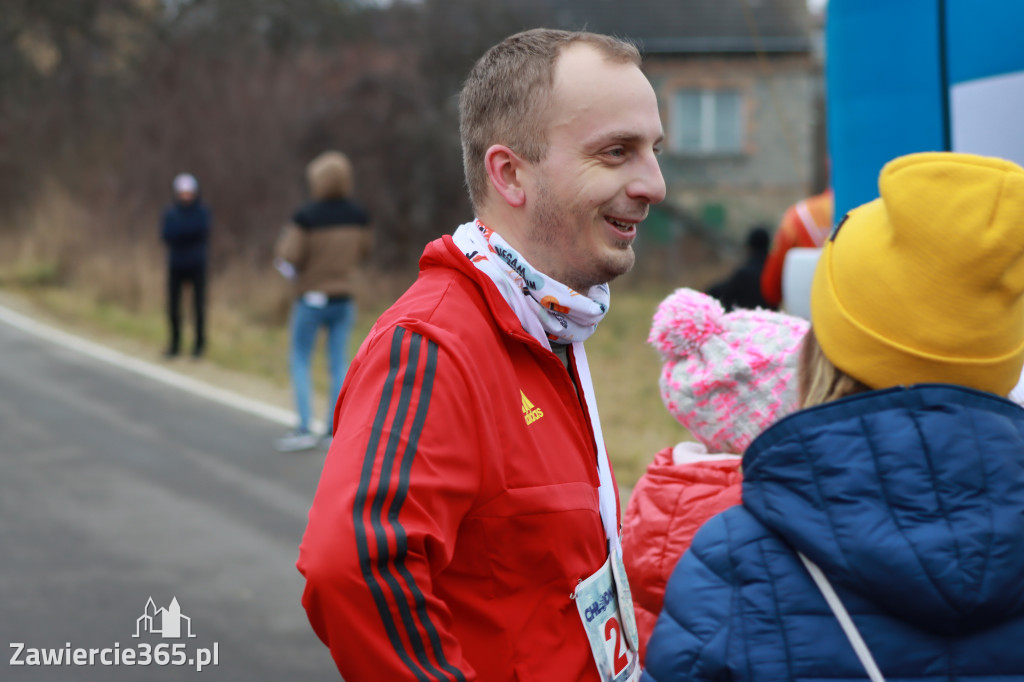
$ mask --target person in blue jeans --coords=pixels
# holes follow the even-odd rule
[[[298,421],[294,429],[277,440],[276,449],[286,452],[310,449],[330,442],[333,431],[333,410],[348,367],[347,347],[356,316],[355,292],[359,269],[369,256],[372,239],[369,216],[363,207],[351,199],[353,181],[351,163],[345,155],[336,151],[326,151],[306,167],[311,200],[298,209],[289,224],[285,226],[275,248],[275,267],[293,283],[295,298],[292,309],[289,365]],[[311,427],[312,399],[311,362],[320,328],[326,328],[330,389],[324,433],[314,433]]]

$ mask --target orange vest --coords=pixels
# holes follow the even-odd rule
[[[761,277],[762,294],[766,302],[773,307],[778,307],[782,301],[782,272],[786,254],[791,248],[798,247],[820,248],[830,233],[833,221],[834,198],[832,189],[828,189],[821,193],[797,202],[786,211],[775,234]]]

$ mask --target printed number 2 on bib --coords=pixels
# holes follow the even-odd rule
[[[611,682],[633,682],[639,679],[639,669],[637,651],[629,645],[629,641],[623,630],[619,601],[611,567],[610,559],[595,573],[579,584],[574,594],[574,599],[591,647],[595,662],[603,680]]]

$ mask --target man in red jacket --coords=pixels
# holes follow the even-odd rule
[[[618,498],[603,441],[583,343],[608,309],[608,282],[632,268],[632,243],[650,205],[664,199],[665,187],[656,157],[663,135],[656,97],[633,46],[606,36],[539,29],[514,35],[489,50],[472,69],[459,100],[465,171],[476,218],[425,247],[418,280],[376,323],[352,363],[336,409],[335,430],[297,563],[307,582],[302,604],[346,680],[636,680],[636,631],[628,586],[622,577]]]

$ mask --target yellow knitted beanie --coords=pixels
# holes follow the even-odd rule
[[[849,212],[825,246],[815,273],[811,295],[812,326],[825,355],[842,371],[875,389],[925,382],[953,383],[1006,396],[1019,380],[1024,355],[1024,168],[1005,160],[958,153],[917,153],[892,160],[883,168],[879,178],[880,197]]]

